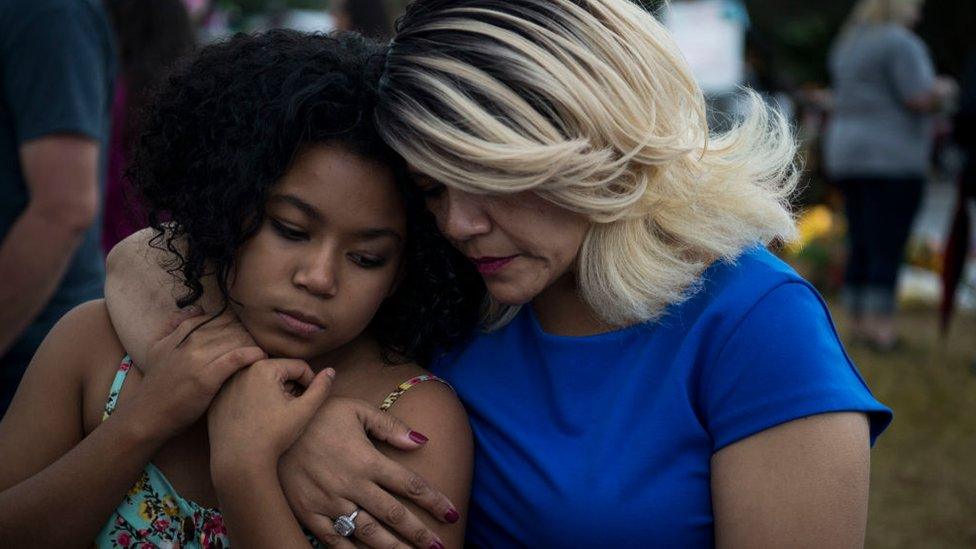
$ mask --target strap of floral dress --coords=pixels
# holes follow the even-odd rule
[[[428,381],[437,381],[451,387],[446,381],[432,374],[424,374],[410,379],[400,384],[395,391],[391,392],[384,400],[380,406],[380,410],[386,411],[393,405],[400,396],[412,387]]]
[[[122,386],[132,365],[132,360],[127,354],[121,362],[113,380],[103,414],[102,421],[105,421],[115,409]]]

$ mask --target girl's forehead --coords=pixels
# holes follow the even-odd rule
[[[316,146],[303,152],[275,188],[275,194],[296,196],[319,212],[320,217],[353,221],[374,225],[378,223],[399,224],[405,217],[403,201],[396,187],[393,171],[381,162],[348,152],[340,148],[324,146]]]

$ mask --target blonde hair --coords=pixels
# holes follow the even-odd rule
[[[657,319],[671,305],[690,296],[703,269],[714,260],[734,260],[746,247],[794,238],[795,225],[787,202],[799,176],[794,164],[796,148],[789,123],[750,91],[751,112],[731,130],[709,136],[703,95],[667,30],[646,11],[626,0],[419,0],[408,8],[389,51],[376,118],[383,138],[409,162],[429,176],[449,186],[473,193],[515,193],[530,190],[562,207],[585,215],[593,222],[576,260],[580,295],[602,319],[617,326]],[[495,328],[514,316],[513,308],[492,304],[484,321]]]
[[[860,0],[853,8],[844,26],[845,32],[859,25],[897,24],[904,25],[910,22],[915,14],[916,10],[920,8],[925,0]]]

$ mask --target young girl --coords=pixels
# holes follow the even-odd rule
[[[157,243],[172,252],[171,273],[178,273],[187,291],[179,305],[191,305],[211,283],[224,298],[222,315],[190,317],[150,352],[175,359],[143,376],[126,357],[101,301],[83,304],[62,319],[37,353],[0,430],[0,544],[7,546],[45,545],[150,546],[300,546],[309,544],[283,497],[277,474],[278,461],[331,391],[327,406],[341,397],[367,400],[394,412],[432,440],[421,450],[407,454],[384,445],[384,452],[407,463],[458,505],[444,509],[443,521],[427,525],[437,536],[407,540],[423,548],[461,544],[473,446],[467,420],[451,389],[415,365],[472,328],[479,298],[475,277],[463,270],[402,182],[402,168],[372,130],[376,46],[352,35],[331,38],[278,31],[208,47],[170,78],[148,115],[130,174],[150,208],[150,223],[158,232]],[[376,529],[374,519],[348,501],[344,517],[332,517],[333,546],[351,534],[366,540]],[[426,443],[426,437],[415,431],[408,441],[390,441],[404,447]],[[390,498],[390,515],[404,514],[403,505]]]

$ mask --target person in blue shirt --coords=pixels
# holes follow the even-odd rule
[[[4,416],[30,360],[48,332],[64,314],[85,301],[101,297],[104,280],[103,257],[98,245],[100,234],[100,205],[110,121],[110,109],[116,65],[114,40],[100,0],[6,0],[0,3],[0,282],[0,417]]]
[[[813,288],[764,247],[796,235],[788,200],[796,186],[795,145],[788,123],[753,95],[750,113],[727,133],[709,134],[701,92],[669,34],[651,15],[627,0],[417,0],[406,10],[387,55],[375,122],[387,142],[405,158],[443,235],[475,264],[489,293],[480,330],[429,366],[454,386],[469,412],[476,448],[467,541],[475,547],[658,546],[857,546],[865,542],[871,445],[891,420],[891,411],[874,398],[843,349],[824,302]],[[405,450],[425,451],[406,426],[369,412],[366,404],[347,401],[323,408],[278,466],[282,487],[300,521],[335,547],[353,546],[333,533],[331,519],[361,507],[355,541],[368,547],[425,546],[429,533],[416,518],[422,509],[441,519],[451,504],[419,477],[381,456],[367,434]],[[110,258],[107,302],[120,337],[140,365],[158,367],[140,359],[173,306],[135,291],[162,276],[153,262],[144,262],[145,234],[123,244]],[[409,508],[391,504],[390,492],[412,499]]]

